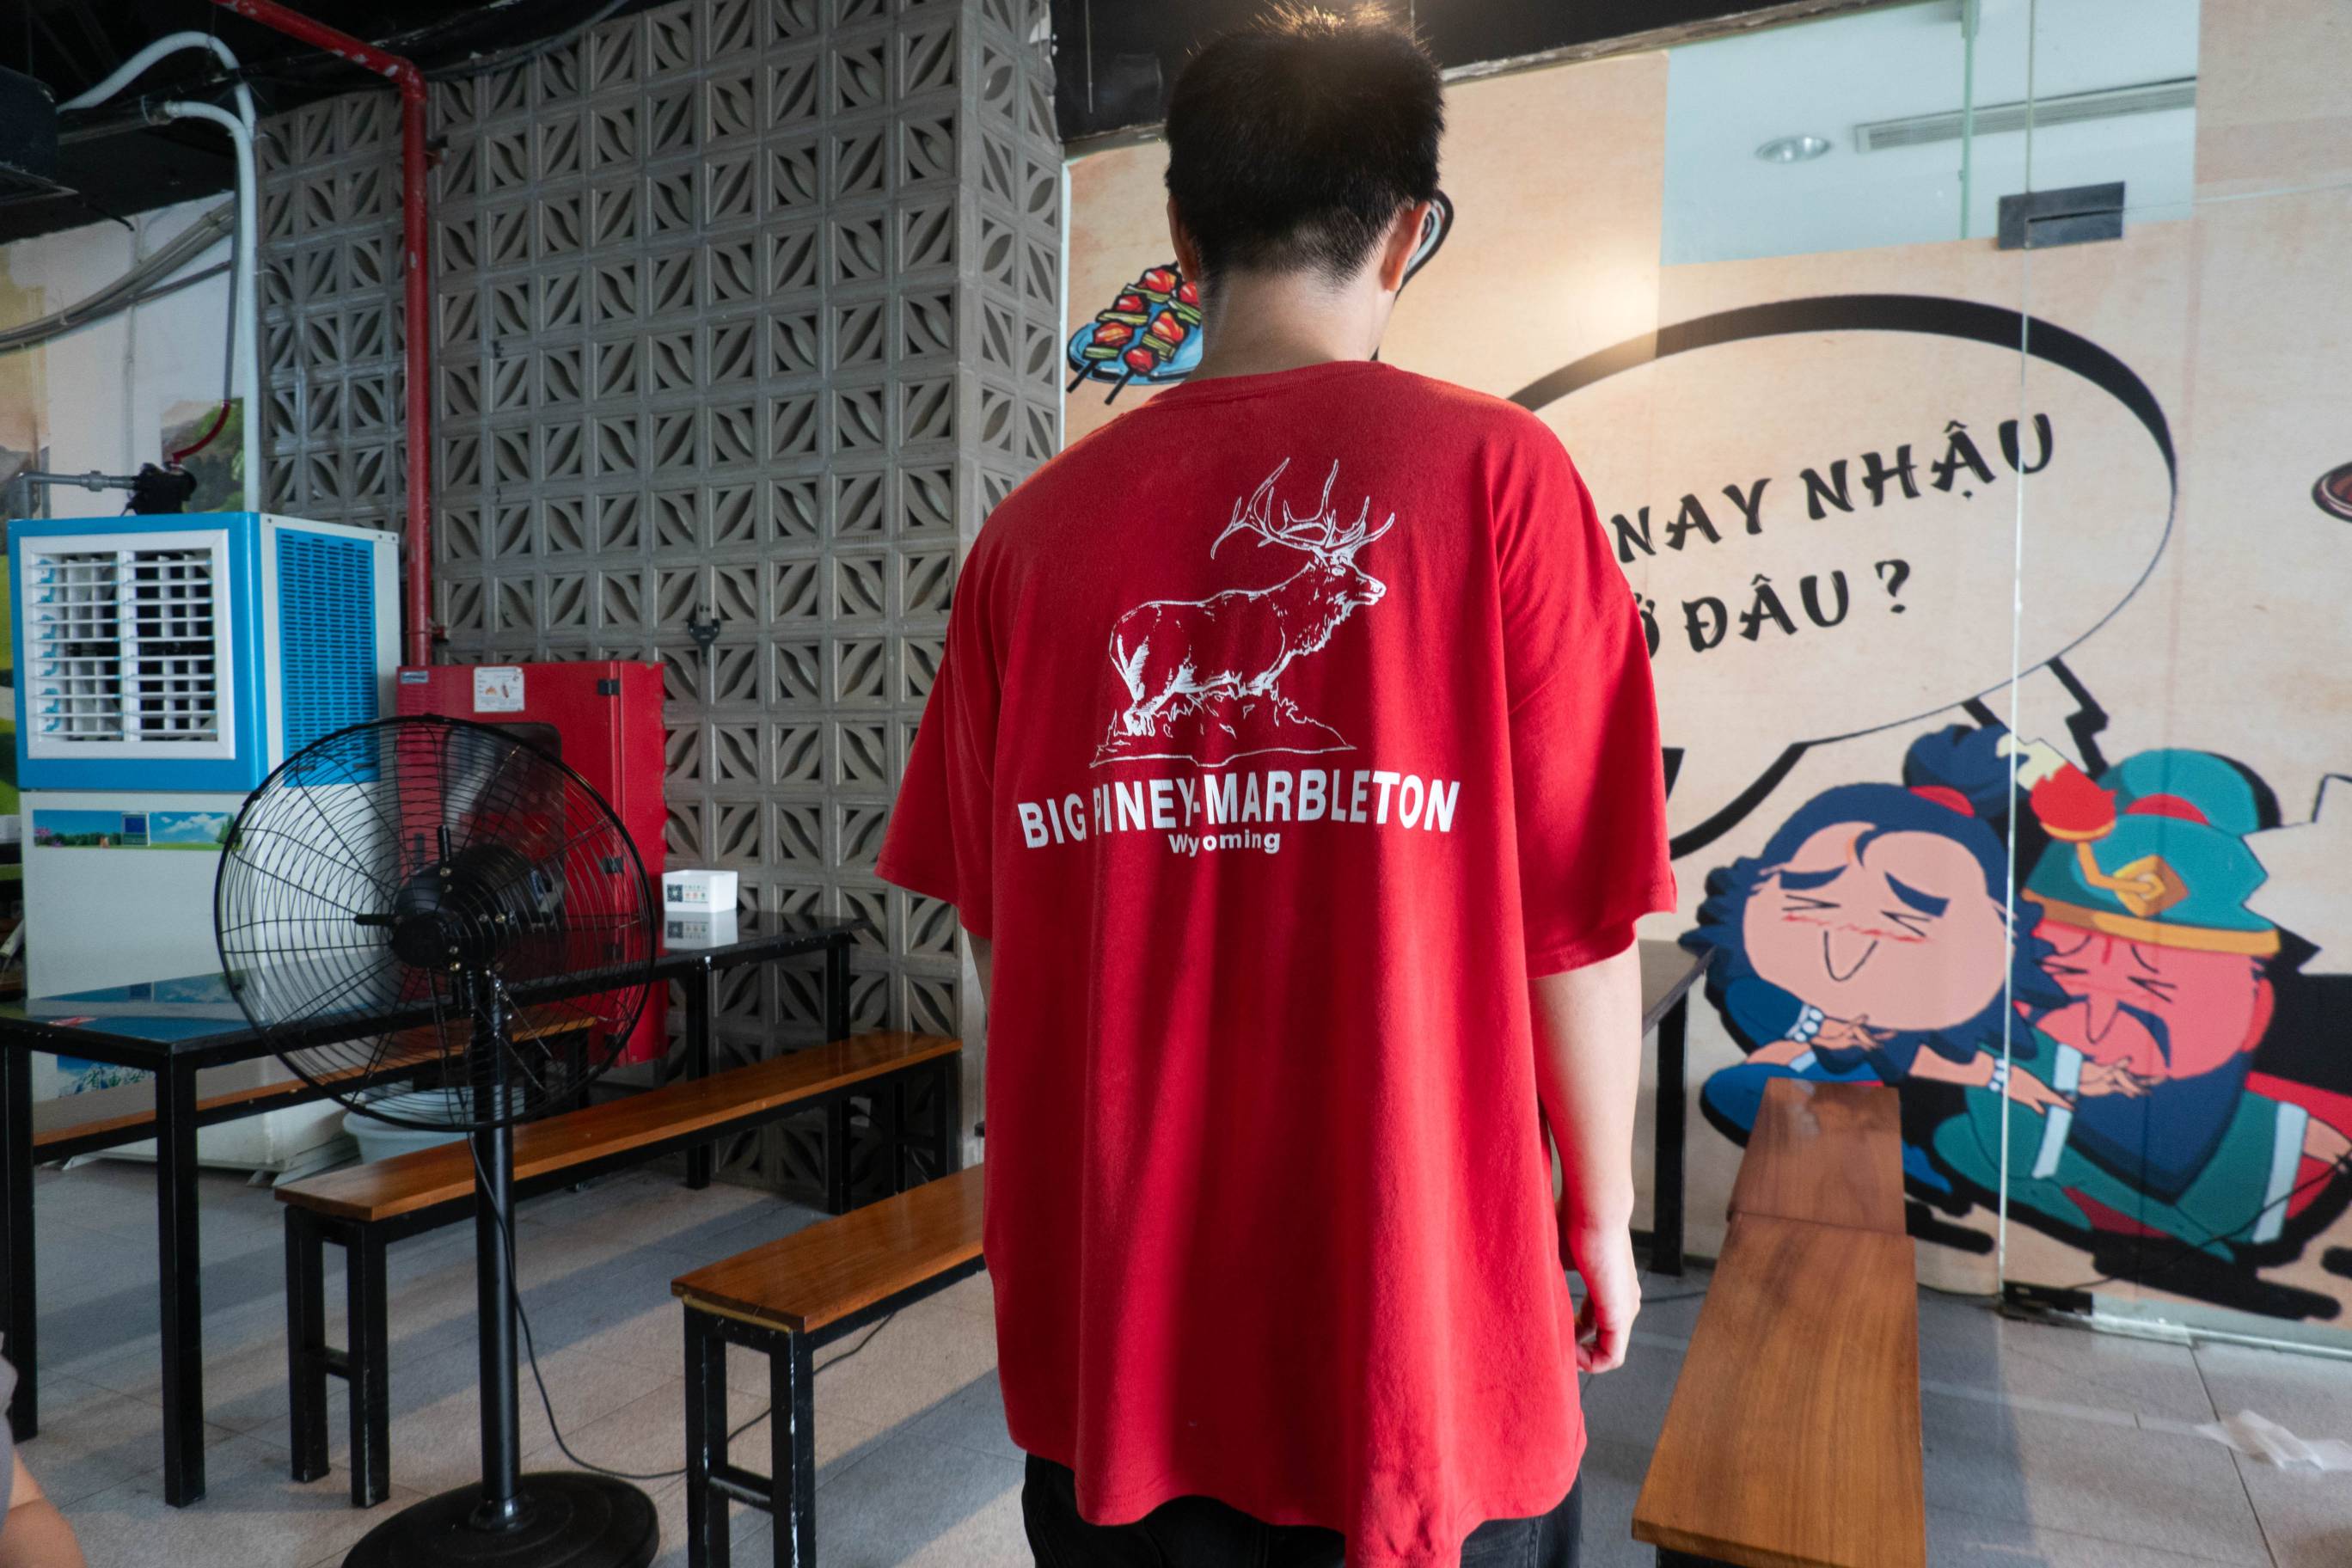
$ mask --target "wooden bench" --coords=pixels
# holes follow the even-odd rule
[[[1733,1188],[1729,1213],[1801,1220],[1901,1236],[1906,1232],[1901,1149],[1900,1108],[1896,1094],[1881,1085],[1780,1079],[1769,1083]]]
[[[470,1146],[460,1141],[280,1185],[276,1194],[285,1205],[292,1476],[306,1481],[327,1474],[327,1378],[341,1377],[350,1388],[352,1500],[362,1508],[383,1500],[389,1486],[386,1251],[393,1242],[473,1215],[477,1181]],[[875,1096],[893,1192],[906,1185],[911,1156],[921,1146],[936,1170],[952,1170],[960,1163],[961,1042],[949,1038],[893,1032],[861,1036],[599,1104],[520,1127],[514,1133],[515,1190],[520,1199],[731,1135],[802,1110],[844,1108],[850,1095]],[[331,1350],[324,1340],[324,1250],[330,1242],[345,1250],[348,1347]],[[907,1137],[906,1089],[918,1075],[930,1075],[938,1086],[936,1124],[919,1145]],[[847,1190],[848,1138],[827,1137],[828,1192]]]
[[[724,1568],[730,1561],[729,1504],[737,1500],[771,1514],[777,1568],[814,1568],[814,1351],[841,1336],[982,1269],[982,1167],[974,1165],[687,1275],[671,1286],[685,1306],[688,1568]],[[760,1476],[730,1463],[725,1356],[730,1343],[768,1355],[771,1397],[769,1475]]]
[[[315,1082],[298,1078],[237,1089],[196,1100],[196,1124],[205,1127],[398,1079],[414,1079],[433,1069],[465,1047],[467,1026],[453,1025],[447,1047],[437,1031],[418,1028],[398,1034],[378,1061],[321,1074]],[[32,1138],[36,1162],[60,1161],[152,1138],[157,1121],[152,1109],[37,1129]],[[585,1017],[566,1017],[541,1026],[521,1025],[512,1031],[517,1039],[542,1038],[586,1029]]]
[[[31,1139],[36,1162],[61,1161],[153,1138],[157,1127],[152,1109],[37,1129]],[[326,1098],[333,1091],[296,1077],[283,1080],[236,1089],[196,1100],[196,1124],[209,1126]],[[440,1058],[437,1045],[432,1048],[395,1047],[373,1067],[356,1067],[326,1075],[323,1081],[337,1089],[366,1088],[386,1080],[411,1078]]]
[[[1919,1406],[1917,1299],[1913,1243],[1904,1232],[1895,1091],[1875,1085],[1817,1085],[1785,1079],[1769,1085],[1735,1194],[1730,1226],[1633,1514],[1633,1538],[1654,1544],[1661,1568],[1727,1563],[1745,1568],[1925,1568],[1926,1533]]]

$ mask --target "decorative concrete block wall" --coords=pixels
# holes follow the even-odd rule
[[[612,658],[659,660],[667,669],[668,851],[674,862],[738,868],[750,909],[864,915],[875,931],[855,964],[855,1024],[956,1033],[966,1011],[952,910],[882,886],[872,865],[939,654],[961,553],[991,506],[1059,445],[1060,170],[1040,0],[692,0],[611,22],[529,64],[435,89],[436,603],[447,659],[468,662]],[[264,213],[268,505],[310,518],[396,528],[404,506],[396,106],[389,92],[356,92],[272,121]],[[822,1005],[814,973],[772,966],[732,973],[717,999],[718,1059],[741,1061],[816,1038]],[[821,1132],[814,1121],[741,1142],[725,1163],[740,1177],[789,1185],[813,1178]],[[699,619],[719,624],[707,657],[688,631]]]

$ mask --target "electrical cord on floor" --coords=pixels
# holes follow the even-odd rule
[[[559,1451],[578,1468],[613,1479],[634,1481],[655,1481],[677,1479],[687,1474],[686,1467],[649,1473],[628,1472],[599,1465],[583,1458],[570,1446],[560,1428],[537,1358],[530,1321],[520,1299],[516,1269],[514,1237],[506,1215],[493,1205],[492,1211],[508,1259],[509,1300],[521,1331],[527,1358],[551,1435]],[[861,1352],[898,1314],[894,1310],[877,1322],[856,1345],[813,1369],[820,1373]],[[470,1136],[465,1140],[483,1192],[488,1193],[491,1184]],[[761,1410],[728,1433],[729,1443],[768,1417],[772,1407]]]
[[[2280,1197],[2263,1205],[2245,1223],[2227,1230],[2218,1230],[2194,1240],[2175,1238],[2176,1244],[2154,1266],[2124,1273],[2111,1273],[2058,1289],[2067,1291],[2087,1292],[2111,1283],[2152,1283],[2158,1276],[2196,1256],[2203,1255],[2205,1248],[2258,1223],[2273,1209],[2291,1206],[2294,1199],[2309,1190],[2352,1171],[2352,1153],[2347,1153],[2326,1164],[2318,1173],[2294,1186]]]

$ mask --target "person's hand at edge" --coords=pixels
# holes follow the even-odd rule
[[[1584,1283],[1585,1294],[1578,1313],[1576,1355],[1579,1371],[1596,1374],[1612,1371],[1624,1363],[1633,1327],[1642,1306],[1642,1289],[1629,1227],[1626,1224],[1593,1224],[1573,1217],[1564,1208],[1560,1218],[1563,1252]]]

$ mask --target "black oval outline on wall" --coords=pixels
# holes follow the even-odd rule
[[[2167,467],[2169,499],[2163,533],[2137,580],[2095,624],[2032,668],[2061,658],[2100,629],[2134,597],[2161,559],[2177,517],[2179,482],[2178,460],[2167,419],[2152,391],[2121,359],[2077,332],[2004,307],[1948,297],[1899,294],[1811,296],[1733,309],[1679,322],[1587,355],[1521,388],[1507,399],[1533,412],[1608,377],[1675,354],[1749,339],[1817,331],[1898,331],[1956,338],[2017,351],[2081,376],[2114,397],[2136,416],[2149,434]],[[1669,854],[1676,859],[1705,847],[1742,821],[1771,793],[1810,747],[1907,723],[1999,690],[2005,681],[1930,710],[1846,733],[1792,742],[1754,781],[1716,814],[1672,839]]]

